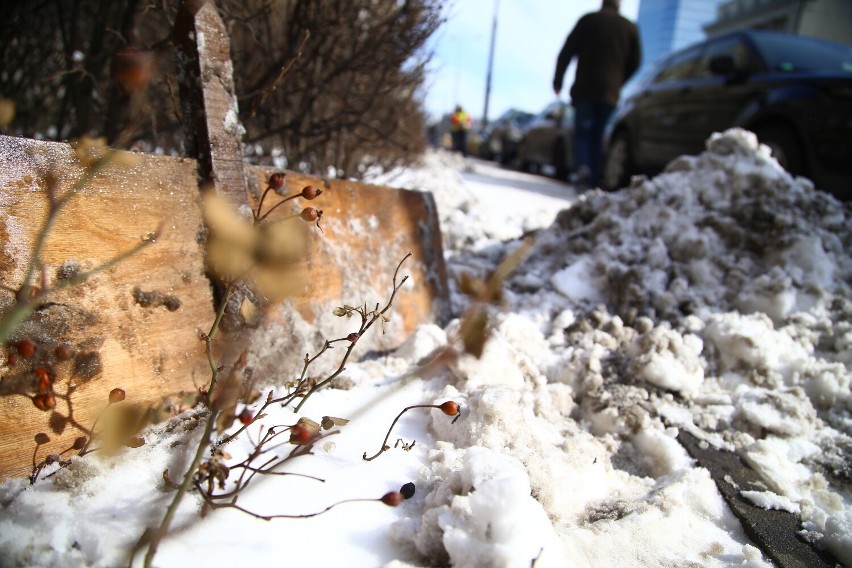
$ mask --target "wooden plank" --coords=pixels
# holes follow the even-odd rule
[[[209,371],[198,332],[207,330],[213,318],[213,302],[198,236],[201,225],[195,160],[134,154],[139,162],[134,166],[110,168],[81,190],[60,216],[43,255],[51,280],[70,258],[86,269],[131,247],[164,221],[164,231],[158,242],[127,261],[72,290],[55,294],[51,304],[20,329],[17,338],[32,338],[42,345],[42,355],[55,369],[59,394],[71,381],[80,386],[72,397],[75,419],[88,427],[105,404],[108,391],[117,386],[125,390],[131,403],[151,403],[177,391],[192,391],[207,384]],[[359,341],[359,354],[396,348],[423,322],[444,322],[448,314],[448,295],[439,224],[432,195],[340,180],[327,181],[290,172],[285,180],[290,194],[307,185],[319,185],[324,193],[311,203],[299,202],[296,209],[309,204],[324,211],[319,230],[313,228],[309,255],[300,270],[305,278],[301,294],[269,308],[257,324],[226,336],[217,348],[217,359],[228,362],[235,351],[247,347],[256,376],[261,383],[282,383],[299,374],[304,354],[318,350],[324,340],[344,336],[353,323],[331,315],[336,306],[384,303],[390,294],[394,268],[408,252],[414,253],[400,272],[411,279],[397,296],[385,334],[378,329]],[[72,149],[67,145],[0,136],[0,284],[7,288],[18,288],[36,235],[46,215],[45,174],[52,171],[61,175],[60,193],[71,187],[76,176]],[[35,433],[47,432],[54,441],[39,450],[39,456],[68,447],[78,432],[68,425],[60,436],[50,429],[62,423],[58,416],[37,410],[30,399],[12,392],[17,381],[35,381],[32,362],[13,368],[0,355],[0,478],[29,474]],[[250,203],[254,206],[272,170],[248,166]],[[79,355],[85,355],[75,376],[74,361],[55,363],[50,354],[57,343],[69,343]],[[180,308],[171,312],[165,305],[140,306],[136,288],[162,302],[170,297],[180,300]],[[11,293],[0,290],[0,311],[11,302]],[[333,356],[311,371],[319,372],[337,364]],[[295,212],[286,205],[276,211],[281,216]],[[56,411],[67,415],[65,404],[60,400]]]
[[[321,232],[315,232],[304,268],[304,285],[302,294],[277,306],[268,313],[268,321],[280,324],[292,319],[291,306],[325,339],[346,336],[347,323],[332,315],[334,308],[346,304],[355,306],[365,304],[371,309],[387,300],[391,292],[394,270],[406,254],[412,252],[412,257],[403,266],[399,276],[407,275],[410,279],[395,299],[392,313],[393,323],[383,335],[380,331],[367,338],[363,350],[389,350],[398,346],[423,322],[445,323],[449,315],[449,293],[436,205],[430,193],[394,189],[346,180],[326,180],[287,171],[285,196],[298,193],[307,185],[319,186],[324,192],[316,200],[307,202],[300,200],[291,208],[281,207],[281,215],[291,214],[308,205],[322,210]],[[279,354],[267,353],[260,368],[274,368],[279,373],[299,373],[301,356],[293,357],[293,351]],[[248,167],[250,202],[254,205],[272,170],[255,167]],[[270,331],[262,328],[255,333],[253,341],[259,345],[269,343],[264,338]],[[320,343],[316,340],[310,345],[315,349]]]
[[[42,257],[51,281],[72,261],[86,270],[135,245],[142,236],[164,224],[160,240],[112,269],[75,288],[56,293],[49,304],[18,331],[17,339],[28,338],[40,344],[40,356],[56,375],[57,392],[61,393],[72,383],[80,386],[72,396],[74,420],[89,427],[106,402],[109,389],[122,387],[131,401],[151,401],[173,391],[191,390],[204,384],[209,375],[197,329],[207,329],[212,321],[212,298],[196,236],[202,223],[197,204],[196,163],[191,160],[133,154],[138,163],[132,166],[112,166],[80,189],[59,216]],[[70,145],[0,137],[0,284],[10,289],[20,286],[36,234],[46,217],[45,176],[51,171],[60,178],[59,195],[71,188],[78,173]],[[26,474],[36,432],[47,432],[54,441],[40,451],[50,452],[65,449],[80,433],[68,425],[60,436],[49,427],[63,423],[59,416],[68,414],[66,405],[60,400],[55,413],[38,411],[28,397],[6,393],[0,399],[0,477]],[[18,367],[0,367],[0,386],[18,378],[34,380],[31,362],[20,361]],[[142,293],[157,294],[180,306],[174,312],[160,305],[144,307],[133,297],[136,287]],[[59,343],[69,344],[78,356],[70,362],[53,362],[52,349]],[[7,306],[11,296],[6,292],[0,300]]]
[[[213,0],[191,0],[181,2],[175,22],[174,35],[177,52],[178,74],[186,152],[197,159],[201,179],[214,184],[216,189],[236,203],[245,203],[245,177],[243,165],[242,142],[243,128],[239,121],[228,33]]]

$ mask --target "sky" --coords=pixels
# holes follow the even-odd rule
[[[453,317],[469,318],[472,300],[456,282],[466,272],[472,285],[506,268],[500,261],[525,249],[524,263],[503,280],[502,306],[487,310],[489,337],[480,358],[457,353],[461,322],[421,323],[396,351],[371,350],[379,329],[363,334],[339,381],[316,393],[299,413],[277,403],[261,409],[265,396],[251,406],[257,419],[248,432],[224,447],[230,492],[248,455],[258,467],[281,460],[276,475],[258,476],[239,494],[239,506],[258,515],[308,515],[332,507],[316,517],[263,520],[228,507],[198,518],[199,492],[185,498],[154,564],[159,567],[288,565],[405,568],[432,566],[530,568],[647,568],[669,566],[773,568],[767,555],[752,542],[718,490],[711,473],[682,446],[684,432],[704,442],[707,453],[735,452],[760,479],[744,480],[736,468],[714,473],[741,510],[776,509],[802,531],[779,534],[791,548],[810,540],[852,567],[852,499],[848,494],[852,348],[849,332],[852,259],[844,244],[852,238],[849,210],[802,178],[792,179],[748,131],[732,130],[711,138],[703,155],[683,158],[661,175],[609,194],[595,189],[579,195],[571,185],[441,151],[427,152],[419,166],[381,174],[372,182],[432,192],[440,221]],[[0,482],[0,561],[7,568],[110,568],[127,565],[127,550],[161,517],[173,493],[165,489],[163,471],[174,482],[197,445],[200,415],[189,411],[142,432],[144,446],[114,453],[93,452],[61,468],[54,462],[31,487],[25,478]],[[296,323],[292,336],[276,323],[299,314],[272,307],[268,331],[288,341],[252,341],[258,370],[279,359],[294,336],[335,337],[319,324]],[[343,418],[292,460],[288,430],[298,416],[319,422],[323,416]],[[293,374],[255,372],[261,392],[283,395]],[[332,349],[311,368],[311,376],[323,376],[338,365],[340,349]],[[411,483],[415,492],[392,509],[376,500]],[[358,266],[341,262],[341,289],[356,290]],[[404,408],[453,400],[462,407],[455,419],[435,408]],[[280,435],[259,457],[253,450],[272,426]],[[334,211],[327,208],[326,234],[339,234]],[[348,221],[350,240],[371,228]],[[384,435],[389,449],[370,462],[363,457],[381,449]],[[396,303],[387,333],[398,333]],[[519,239],[530,230],[538,234],[530,246]],[[336,317],[344,332],[359,323]],[[762,230],[766,218],[776,220],[773,231]],[[801,566],[835,566],[802,559]]]
[[[496,6],[497,10],[497,25],[488,118],[492,120],[511,107],[537,113],[555,99],[551,84],[557,56],[568,34],[578,19],[585,13],[599,9],[601,0],[451,0],[445,9],[446,22],[433,37],[430,48],[433,52],[430,78],[427,84],[426,108],[430,116],[436,119],[452,110],[455,104],[462,104],[475,120],[483,117],[490,40]],[[622,0],[621,14],[636,22],[640,0]],[[566,76],[562,97],[566,97],[573,78],[573,63]]]

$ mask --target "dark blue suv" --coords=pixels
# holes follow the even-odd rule
[[[626,92],[608,127],[605,139],[606,156],[602,184],[607,190],[622,187],[634,173],[656,173],[678,155],[701,153],[710,134],[737,126],[755,132],[761,142],[769,146],[779,163],[792,173],[812,179],[817,188],[827,190],[844,200],[852,199],[852,46],[812,38],[762,30],[742,30],[714,38],[671,54],[648,68]]]

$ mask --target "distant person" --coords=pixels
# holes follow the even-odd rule
[[[453,151],[460,152],[463,156],[467,156],[467,134],[472,122],[468,113],[458,104],[450,118],[451,125],[452,147]]]
[[[440,140],[439,127],[437,123],[431,123],[427,129],[427,142],[430,146],[434,147],[438,147]]]
[[[638,28],[635,24],[619,14],[620,0],[603,0],[601,9],[581,17],[567,38],[557,60],[553,84],[554,91],[558,97],[561,91],[566,70],[573,58],[577,58],[576,76],[570,94],[575,113],[573,148],[575,173],[572,180],[579,184],[596,186],[600,178],[603,160],[603,134],[604,128],[618,102],[622,86],[637,70],[641,61],[641,51]]]

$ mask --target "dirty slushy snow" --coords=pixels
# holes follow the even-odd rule
[[[371,503],[345,504],[318,518],[264,522],[227,509],[196,522],[199,501],[188,499],[157,558],[158,566],[284,562],[348,566],[563,566],[771,566],[722,499],[708,471],[691,459],[675,437],[683,429],[714,447],[737,452],[763,478],[763,488],[742,488],[743,496],[758,506],[794,512],[801,520],[801,535],[852,566],[852,507],[850,501],[852,318],[849,210],[829,196],[786,174],[749,132],[734,130],[710,138],[704,155],[676,159],[663,174],[610,195],[595,190],[577,197],[570,187],[554,183],[543,198],[531,177],[439,152],[427,153],[420,166],[375,181],[433,192],[440,212],[449,274],[485,276],[532,231],[535,241],[524,262],[506,281],[505,305],[492,311],[492,336],[481,358],[462,357],[448,369],[423,380],[407,375],[420,361],[455,339],[459,323],[421,326],[400,349],[349,365],[344,388],[319,392],[304,409],[307,416],[344,416],[352,421],[311,457],[294,461],[292,470],[324,478],[324,482],[288,477],[260,480],[239,502],[261,513],[307,513],[341,499],[379,496],[413,480],[417,493],[395,510]],[[148,431],[146,446],[112,458],[89,456],[30,488],[22,479],[6,482],[0,491],[0,553],[9,566],[111,566],[126,563],[126,551],[161,513],[169,494],[162,487],[163,469],[179,470],[199,429],[186,417]],[[463,405],[462,418],[454,423],[437,410],[405,414],[391,438],[417,442],[408,452],[396,447],[370,463],[360,457],[375,450],[393,418],[403,406],[451,400]],[[453,314],[462,314],[470,301],[453,286]],[[265,423],[293,423],[293,412],[282,408]],[[501,176],[499,200],[488,193],[488,177]],[[237,459],[251,448],[234,444],[228,450]],[[520,187],[509,200],[506,186]]]

